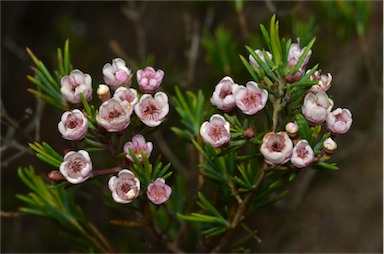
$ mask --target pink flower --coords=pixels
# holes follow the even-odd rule
[[[253,56],[250,53],[249,58],[249,63],[252,65],[256,65],[254,66],[260,67],[259,65]],[[266,63],[263,53],[261,50],[257,49],[256,51],[255,49],[255,52],[261,59],[264,63]],[[268,51],[266,51],[266,53],[270,60],[271,58],[272,60],[272,54]]]
[[[352,122],[352,116],[351,112],[347,109],[346,108],[342,109],[338,108],[333,111],[327,115],[326,122],[327,128],[330,130],[332,134],[336,135],[340,135],[345,133],[350,129]]]
[[[120,99],[121,101],[125,101],[129,102],[132,106],[133,107],[138,101],[138,94],[136,90],[132,88],[129,89],[125,87],[118,87],[114,93],[113,97]]]
[[[105,83],[111,87],[113,89],[115,89],[121,86],[130,86],[131,82],[132,74],[130,69],[128,69],[124,60],[120,58],[116,58],[112,60],[112,64],[108,63],[105,64],[102,69],[103,76]]]
[[[144,93],[148,93],[153,94],[157,89],[160,85],[164,76],[164,71],[159,69],[156,71],[151,67],[147,67],[143,70],[138,70],[136,74],[138,83],[140,88]]]
[[[141,154],[146,154],[147,159],[149,157],[151,153],[153,148],[153,144],[150,142],[146,142],[145,138],[141,135],[137,134],[133,136],[132,141],[130,141],[125,144],[123,149],[126,154],[126,156],[130,161],[134,162],[134,160],[130,154],[128,149],[131,149],[134,153],[138,160],[142,162],[143,159]]]
[[[265,107],[266,102],[268,98],[268,94],[267,90],[259,88],[257,83],[253,81],[248,81],[246,87],[241,85],[233,88],[233,93],[235,97],[237,107],[245,114],[250,115],[254,115]]]
[[[112,192],[112,196],[115,202],[120,203],[130,203],[139,195],[140,189],[140,182],[130,170],[126,169],[122,169],[118,174],[118,176],[112,176],[109,180],[108,184],[109,188]]]
[[[266,162],[270,164],[282,164],[286,163],[290,159],[293,149],[293,144],[287,133],[283,132],[274,133],[272,132],[267,132],[263,138],[263,142],[261,146],[260,150],[263,155]]]
[[[87,151],[83,150],[79,150],[78,152],[72,151],[68,152],[64,157],[64,161],[61,164],[59,168],[61,174],[65,177],[67,181],[73,184],[78,184],[87,180],[90,176],[92,169],[92,163],[89,155]]]
[[[309,90],[310,91],[315,92],[320,92],[318,91],[326,92],[331,86],[332,76],[329,72],[327,75],[320,74],[320,71],[316,71],[313,75],[310,76],[310,80],[317,80],[318,82],[318,84],[312,86]]]
[[[214,147],[221,147],[227,144],[230,140],[231,135],[230,134],[230,125],[228,121],[226,121],[224,117],[218,114],[215,114],[210,117],[209,121],[204,122],[201,126],[200,130],[200,134],[205,142],[209,144]]]
[[[219,109],[225,111],[229,111],[233,109],[236,105],[236,101],[234,96],[232,92],[234,88],[238,86],[238,84],[235,84],[232,78],[228,76],[226,76],[216,85],[215,90],[213,93],[212,97],[210,98],[210,102]]]
[[[88,121],[87,119],[80,110],[76,109],[73,110],[64,112],[61,117],[61,121],[58,123],[58,127],[59,131],[62,135],[63,138],[74,141],[76,140],[80,140],[84,138],[87,132],[88,128]]]
[[[298,40],[298,43],[292,43],[290,46],[290,48],[288,54],[288,64],[291,68],[295,66],[298,63],[299,59],[305,51],[306,47],[305,46],[302,50],[300,47],[300,43]],[[305,68],[306,65],[311,57],[312,51],[310,50],[307,55],[302,64],[301,68]]]
[[[92,77],[88,74],[84,74],[81,70],[76,69],[71,71],[70,75],[63,76],[60,81],[61,87],[60,91],[65,100],[71,103],[75,104],[81,102],[80,95],[82,93],[84,97],[88,102],[91,101],[93,89],[92,88]]]
[[[305,46],[302,50],[300,47],[300,43],[298,40],[298,43],[292,43],[289,50],[287,59],[289,67],[292,68],[298,63],[299,59],[305,51],[306,47]],[[311,56],[312,52],[311,50],[310,50],[307,55],[302,64],[299,68],[297,72],[293,75],[289,72],[287,75],[286,80],[290,82],[291,83],[298,81],[302,76],[305,70],[305,66],[306,66]]]
[[[328,114],[331,110],[333,106],[333,101],[329,98],[328,97],[326,93],[321,91],[316,93],[310,92],[307,93],[304,99],[304,102],[302,108],[302,112],[305,117],[309,123],[310,122],[313,125],[319,125],[323,123],[325,121]]]
[[[124,130],[130,123],[130,117],[132,113],[132,106],[127,102],[123,102],[116,98],[112,98],[100,105],[98,115],[96,115],[96,119],[99,125],[103,127],[109,132],[118,132]]]
[[[147,190],[147,196],[149,200],[153,203],[157,205],[161,204],[167,201],[171,195],[172,191],[171,187],[166,184],[165,185],[165,180],[162,178],[157,178],[154,182],[149,184]]]
[[[163,122],[169,111],[168,96],[163,92],[158,92],[153,96],[150,94],[143,94],[139,101],[134,107],[135,112],[136,114],[144,124],[150,127],[155,127],[159,125]]]
[[[297,168],[302,168],[306,167],[312,163],[314,159],[314,153],[310,145],[309,145],[307,140],[302,139],[297,143],[293,149],[293,153],[291,159],[291,164]]]

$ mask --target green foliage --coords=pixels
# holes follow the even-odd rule
[[[234,71],[238,69],[238,60],[236,52],[237,52],[237,47],[231,33],[227,29],[220,25],[215,31],[214,35],[210,35],[208,31],[205,31],[202,42],[203,47],[207,53],[207,60],[214,67],[222,73],[224,73],[227,75],[234,73]]]
[[[206,111],[204,111],[204,102],[205,98],[201,90],[198,91],[197,95],[190,91],[186,91],[185,96],[181,93],[180,88],[176,86],[175,89],[176,95],[173,99],[177,113],[181,116],[181,123],[184,125],[185,129],[181,129],[178,127],[172,127],[171,129],[178,135],[188,140],[192,139],[199,136],[200,127],[206,117]]]
[[[58,168],[63,161],[63,156],[62,156],[53,149],[50,145],[45,142],[42,142],[42,144],[37,143],[39,142],[34,142],[34,144],[29,144],[30,147],[36,152],[36,156],[41,160],[46,163],[53,166],[53,167]]]
[[[58,70],[54,72],[55,74],[55,78],[49,72],[42,61],[37,58],[29,48],[25,49],[33,61],[36,66],[31,68],[34,72],[34,76],[27,75],[28,80],[32,82],[36,86],[37,90],[32,88],[28,89],[28,91],[52,106],[56,108],[61,110],[65,110],[68,106],[66,102],[62,98],[60,90],[60,80],[64,75],[68,75],[72,69],[70,61],[69,46],[69,41],[67,40],[64,47],[64,56],[60,47],[57,51]]]
[[[26,195],[16,195],[18,199],[22,200],[28,207],[21,207],[20,211],[27,213],[36,215],[50,220],[59,224],[61,230],[65,231],[67,237],[86,250],[90,250],[100,252],[111,252],[112,250],[108,243],[101,233],[97,230],[95,226],[88,222],[81,208],[77,204],[74,198],[73,191],[59,187],[48,186],[40,176],[36,175],[32,166],[26,168],[20,167],[18,170],[18,174],[21,180],[30,188],[32,192]]]

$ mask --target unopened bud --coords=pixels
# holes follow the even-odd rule
[[[328,154],[332,154],[337,148],[337,146],[336,142],[331,139],[333,138],[327,138],[323,143],[323,147],[324,151]]]
[[[296,136],[298,132],[298,125],[292,122],[290,122],[286,124],[285,129],[288,135],[292,138]]]
[[[66,179],[65,178],[58,170],[53,170],[55,171],[51,171],[48,175],[48,177],[51,181],[56,182],[60,182]]]
[[[102,84],[100,84],[97,90],[97,92],[99,99],[103,102],[104,102],[110,99],[111,97],[109,86]]]
[[[254,137],[255,133],[254,129],[252,128],[247,128],[243,133],[244,137],[249,138],[250,138]]]

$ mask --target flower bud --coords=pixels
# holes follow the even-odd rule
[[[118,176],[112,176],[108,182],[108,186],[112,193],[112,197],[116,203],[130,203],[139,195],[140,189],[140,182],[130,170],[126,169],[122,169],[118,174]]]
[[[87,180],[90,176],[92,169],[92,163],[89,155],[87,151],[83,150],[77,151],[79,152],[71,151],[64,155],[64,160],[61,164],[59,168],[61,174],[65,177],[67,181],[73,184],[78,184]]]
[[[166,184],[165,185],[165,180],[162,178],[157,178],[154,182],[149,184],[147,188],[147,196],[149,200],[153,203],[157,205],[161,204],[167,201],[171,195],[172,191],[171,187]]]
[[[150,94],[145,94],[141,96],[140,100],[134,107],[135,112],[136,114],[144,124],[150,127],[156,127],[162,123],[169,112],[168,96],[163,92],[158,92],[153,96]]]
[[[237,106],[244,114],[249,115],[254,115],[265,107],[266,102],[268,98],[268,94],[267,90],[259,88],[257,83],[253,81],[249,81],[245,86],[240,85],[233,88],[233,93],[235,97]]]
[[[327,127],[330,131],[332,134],[337,135],[345,134],[350,128],[352,123],[352,116],[351,112],[347,109],[346,108],[342,109],[338,108],[328,114],[326,119],[326,123]]]
[[[325,92],[320,92],[315,93],[311,92],[307,93],[304,99],[304,102],[302,108],[302,112],[305,117],[307,121],[313,125],[319,125],[323,123],[326,119],[328,114],[331,110],[333,106],[333,102],[328,96]]]
[[[87,132],[88,128],[88,121],[87,119],[80,110],[76,109],[73,110],[64,112],[61,117],[61,121],[58,124],[58,129],[60,133],[61,133],[63,138],[73,141],[80,140],[84,138]]]
[[[252,128],[248,128],[243,132],[243,136],[247,138],[251,138],[254,137],[255,133],[254,129]]]
[[[132,113],[132,106],[127,102],[123,102],[116,98],[112,98],[100,105],[99,109],[99,113],[96,117],[98,124],[105,128],[109,132],[118,132],[124,130],[130,123],[130,117]]]
[[[147,158],[149,157],[151,153],[153,148],[153,144],[150,142],[146,142],[145,138],[140,134],[137,134],[133,136],[132,141],[130,141],[125,144],[123,149],[126,154],[126,156],[130,161],[134,162],[134,160],[130,154],[129,150],[130,148],[141,163],[143,161],[142,154],[145,154]]]
[[[131,84],[131,79],[133,75],[132,74],[130,69],[128,69],[124,60],[120,58],[116,58],[112,60],[112,64],[108,63],[105,64],[102,69],[103,77],[106,84],[110,86],[114,90],[121,86],[130,86]]]
[[[75,104],[81,102],[80,94],[82,93],[84,97],[88,102],[91,101],[93,89],[92,88],[92,77],[88,74],[84,74],[81,70],[75,69],[68,75],[62,77],[60,82],[61,86],[60,91],[65,100],[71,103]]]
[[[297,143],[293,149],[291,160],[292,165],[296,167],[297,168],[302,168],[306,167],[312,163],[314,159],[314,153],[310,145],[309,145],[307,140],[302,139]]]
[[[100,84],[97,90],[97,92],[99,99],[103,102],[104,102],[110,99],[111,98],[111,94],[110,91],[109,86],[102,84]]]
[[[252,65],[256,65],[254,66],[260,67],[260,66],[257,62],[252,55],[251,53],[249,56],[249,63]],[[255,49],[255,52],[260,58],[265,64],[266,62],[266,61],[264,57],[263,52],[261,50],[257,49],[256,51]],[[272,54],[268,51],[266,51],[266,53],[270,60],[271,58],[272,60]]]
[[[226,121],[224,117],[218,114],[215,114],[210,117],[209,121],[204,122],[201,126],[200,130],[200,134],[205,142],[209,144],[214,147],[222,147],[226,145],[230,140],[231,135],[230,134],[230,125],[228,121]]]
[[[238,86],[238,84],[235,84],[232,78],[228,76],[227,76],[220,80],[220,81],[216,86],[211,98],[210,99],[211,104],[215,106],[219,109],[227,112],[233,109],[236,105],[235,96],[234,98],[233,92],[232,92],[234,88]]]
[[[48,178],[53,182],[60,182],[66,179],[65,178],[58,170],[54,170],[52,171],[48,174]]]
[[[157,90],[161,83],[164,76],[164,71],[159,69],[160,70],[155,71],[153,67],[147,67],[143,70],[138,70],[136,73],[138,83],[140,88],[143,93],[147,93],[152,94]]]
[[[274,133],[272,132],[267,132],[263,138],[263,142],[261,146],[260,150],[264,157],[265,161],[269,164],[283,164],[287,162],[290,158],[292,154],[293,148],[293,144],[287,133],[283,132]]]
[[[285,129],[289,136],[292,138],[296,137],[299,128],[298,125],[292,122],[290,122],[286,124]]]
[[[332,154],[337,148],[337,143],[331,138],[327,138],[323,143],[323,147],[324,151],[328,154]]]

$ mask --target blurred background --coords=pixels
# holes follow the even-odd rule
[[[27,144],[36,140],[45,141],[59,150],[69,146],[58,134],[57,125],[62,113],[40,103],[26,90],[33,86],[25,77],[33,73],[29,66],[33,65],[25,50],[27,46],[53,71],[56,67],[56,51],[69,38],[73,66],[92,75],[94,85],[102,82],[101,66],[117,57],[123,58],[134,71],[149,64],[166,72],[162,87],[172,97],[175,85],[195,92],[201,88],[208,99],[221,77],[230,75],[241,84],[251,79],[237,55],[248,56],[244,44],[256,48],[263,48],[259,24],[267,25],[275,12],[280,23],[280,35],[295,41],[299,37],[303,46],[317,36],[308,68],[318,63],[323,73],[331,73],[333,77],[332,86],[328,93],[334,98],[335,107],[350,108],[354,121],[349,133],[337,139],[338,149],[332,160],[339,163],[340,171],[307,171],[288,187],[289,194],[274,206],[260,210],[252,224],[263,241],[259,243],[250,241],[246,246],[253,252],[308,252],[382,253],[383,247],[383,18],[383,1],[224,1],[220,2],[136,1],[69,1],[65,2],[41,1],[1,1],[1,252],[68,252],[77,248],[61,236],[58,228],[50,222],[34,216],[20,214],[17,209],[24,204],[14,196],[19,193],[24,194],[29,191],[17,176],[17,167],[34,165],[38,173],[45,175],[53,169],[37,160]],[[110,225],[101,201],[84,203],[84,211],[107,237],[127,237],[122,229]],[[178,116],[172,109],[171,114],[162,131],[163,137],[172,139],[171,149],[177,147],[176,152],[179,161],[186,161],[188,151],[167,127],[178,125]],[[174,164],[174,159],[166,158]]]

